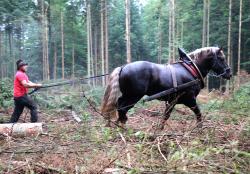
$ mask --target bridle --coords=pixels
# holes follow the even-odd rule
[[[224,68],[222,73],[218,74],[216,74],[216,73],[212,71],[213,72],[209,71],[208,73],[208,76],[216,77],[220,77],[226,74],[228,70],[232,69],[229,67],[225,68]],[[217,62],[218,58],[218,56],[214,50],[213,52],[213,56],[214,62],[213,60],[212,70],[214,68]]]

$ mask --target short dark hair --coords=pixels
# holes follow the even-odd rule
[[[20,59],[16,61],[17,70],[19,70],[22,66],[27,65],[29,64],[27,63],[26,63],[21,59]]]

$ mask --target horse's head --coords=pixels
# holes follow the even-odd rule
[[[227,65],[225,54],[223,52],[222,48],[214,47],[212,47],[213,58],[212,59],[212,65],[211,70],[215,72],[218,75],[216,76],[221,76],[221,77],[229,80],[231,78],[232,74],[231,75],[231,70],[228,64]]]
[[[199,70],[203,72],[203,75],[206,75],[211,69],[216,75],[229,80],[231,78],[232,74],[231,75],[231,70],[226,61],[226,58],[224,53],[223,52],[222,48],[216,47],[206,47],[197,50],[191,53],[190,54],[191,57],[194,58],[196,64],[202,69]]]

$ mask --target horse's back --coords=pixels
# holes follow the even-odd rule
[[[169,71],[166,67],[166,65],[163,65],[150,62],[146,61],[135,61],[137,62],[130,63],[123,67],[120,76],[120,80],[119,80],[122,93],[124,93],[128,95],[149,95],[163,90],[167,88],[169,83],[168,82],[171,77],[168,71]]]

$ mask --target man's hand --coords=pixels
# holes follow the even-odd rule
[[[42,84],[38,83],[37,85],[36,83],[36,88],[38,88],[42,87]]]

